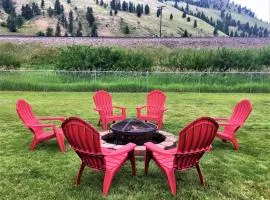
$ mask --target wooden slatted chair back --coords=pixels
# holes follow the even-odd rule
[[[79,118],[72,117],[65,120],[62,125],[62,128],[65,136],[71,146],[81,159],[83,163],[84,163],[95,170],[105,170],[106,166],[105,165],[104,155],[102,155],[101,148],[100,139],[100,135],[96,129],[92,126],[83,120]]]
[[[153,115],[160,114],[160,110],[164,108],[166,99],[166,95],[162,92],[158,90],[155,90],[151,92],[147,95],[147,115]]]
[[[234,110],[231,116],[228,121],[228,123],[237,124],[239,124],[239,126],[232,126],[228,125],[224,127],[224,133],[234,135],[237,131],[245,122],[249,116],[252,111],[252,105],[250,101],[248,100],[241,100],[234,108]]]
[[[24,124],[26,128],[28,128],[35,134],[41,134],[43,132],[43,128],[39,127],[35,127],[35,128],[27,126],[30,125],[39,125],[40,123],[33,112],[32,109],[31,105],[24,100],[23,99],[19,99],[16,104],[16,110],[20,118]]]
[[[174,168],[179,171],[187,169],[196,165],[206,151],[210,150],[213,141],[216,135],[219,126],[215,120],[211,118],[207,117],[203,117],[196,120],[183,129],[179,134],[179,140],[176,154],[174,160]]]
[[[112,115],[113,113],[112,96],[107,92],[103,90],[99,90],[101,91],[96,92],[93,97],[94,102],[97,109],[102,109],[104,113],[102,114],[108,115]]]

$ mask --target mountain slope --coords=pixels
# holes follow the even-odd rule
[[[162,32],[162,36],[173,37],[178,37],[183,35],[186,29],[190,37],[191,36],[198,37],[204,37],[213,36],[214,26],[194,16],[188,15],[184,18],[182,17],[183,11],[173,7],[174,2],[170,1],[162,3],[156,0],[131,0],[135,5],[140,4],[146,5],[147,3],[150,7],[150,14],[148,15],[143,14],[140,18],[134,13],[126,12],[119,10],[116,16],[110,16],[110,6],[104,8],[103,6],[97,5],[95,0],[71,0],[70,4],[65,0],[60,0],[60,2],[64,7],[64,12],[67,19],[69,11],[72,10],[74,14],[74,30],[73,32],[75,35],[78,28],[78,22],[82,22],[82,34],[86,36],[91,34],[91,28],[89,28],[86,18],[86,9],[88,6],[93,8],[93,13],[96,20],[98,36],[109,36],[136,37],[140,36],[147,37],[147,36],[154,37],[159,35],[159,24],[160,20],[157,16],[157,7],[163,5],[167,6],[163,9]],[[34,35],[39,31],[46,32],[47,27],[51,27],[56,30],[57,18],[55,17],[49,17],[46,10],[50,7],[54,8],[55,0],[45,0],[44,14],[37,16],[32,19],[25,22],[22,28],[18,29],[17,33],[11,33],[13,34]],[[251,26],[256,23],[260,26],[270,29],[270,25],[251,17],[232,12],[232,17],[244,23],[249,22]],[[212,8],[204,8],[193,5],[190,5],[190,10],[197,11],[203,11],[207,16],[211,17],[215,20],[221,19],[220,15],[220,11]],[[13,0],[16,9],[16,13],[20,14],[22,5],[30,4],[30,3],[35,2],[40,6],[41,0],[34,1],[32,0]],[[0,34],[11,34],[5,27],[0,27]],[[68,31],[61,25],[61,35],[64,35]],[[185,7],[187,3],[179,2],[178,5]],[[223,32],[219,32],[218,36],[227,36]],[[129,29],[129,34],[124,33],[127,26]],[[195,19],[197,22],[197,28],[193,27]],[[102,0],[109,5],[110,5],[110,0]],[[6,18],[0,16],[0,21],[5,21]],[[173,19],[169,20],[172,13]],[[186,20],[189,16],[190,21]]]

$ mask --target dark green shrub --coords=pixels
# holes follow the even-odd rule
[[[17,57],[14,55],[10,53],[1,52],[0,50],[0,68],[6,67],[7,68],[19,68],[21,66],[21,62],[18,57]]]
[[[151,70],[153,63],[151,58],[147,57],[143,54],[135,51],[120,49],[117,48],[101,47],[77,46],[72,46],[66,48],[62,50],[58,57],[58,60],[56,65],[57,69],[64,70],[96,70],[107,71],[111,70],[126,71],[144,71]]]

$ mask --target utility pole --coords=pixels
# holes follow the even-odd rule
[[[160,10],[160,38],[162,35],[162,12],[164,7],[167,7],[165,6],[158,6],[160,7],[156,7]]]

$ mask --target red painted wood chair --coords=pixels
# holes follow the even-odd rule
[[[164,113],[167,109],[165,107],[166,95],[162,92],[158,90],[154,90],[147,95],[147,105],[139,107],[136,108],[137,112],[137,119],[148,121],[155,121],[158,125],[158,129],[161,129],[162,127],[163,121],[163,117]],[[142,113],[142,109],[146,109],[146,115],[143,115]]]
[[[100,117],[99,121],[99,125],[101,121],[104,130],[108,130],[108,124],[113,122],[118,121],[125,120],[126,118],[126,108],[112,105],[112,96],[107,92],[103,90],[100,90],[94,94],[93,99],[96,107],[95,110],[96,111],[98,112]],[[117,115],[114,114],[113,110],[114,108],[119,109],[121,110],[121,114]]]
[[[235,136],[240,127],[242,127],[249,116],[252,110],[252,105],[250,101],[248,100],[242,100],[235,106],[232,114],[230,118],[215,118],[216,121],[220,121],[219,126],[223,126],[224,127],[223,131],[221,131],[217,133],[217,137],[221,139],[225,142],[229,141],[233,144],[235,149],[238,150],[239,150],[239,145],[236,136]]]
[[[61,152],[65,152],[64,136],[61,128],[56,128],[58,127],[54,124],[41,124],[40,121],[45,120],[50,120],[48,121],[57,120],[62,122],[66,119],[63,117],[47,117],[37,118],[32,111],[32,107],[25,100],[21,99],[20,98],[17,102],[16,106],[16,110],[20,118],[24,124],[26,128],[30,129],[33,132],[34,136],[32,143],[30,147],[31,150],[34,150],[38,143],[41,143],[47,140],[49,140],[55,137],[57,137],[56,138],[58,142],[59,148]],[[45,131],[45,128],[49,128],[53,130],[50,131]]]
[[[66,138],[74,150],[78,155],[81,159],[82,162],[79,170],[77,176],[76,184],[79,185],[82,173],[86,165],[96,171],[104,171],[105,173],[104,181],[103,186],[103,195],[105,196],[108,194],[113,177],[117,173],[127,160],[131,160],[132,169],[132,173],[135,177],[136,173],[134,152],[135,144],[130,143],[121,148],[117,150],[113,150],[101,147],[100,140],[100,135],[98,131],[93,127],[89,124],[78,118],[72,117],[64,121],[62,125],[63,130]]]
[[[201,158],[205,153],[211,149],[211,145],[216,135],[218,128],[217,122],[213,119],[207,117],[203,117],[196,120],[183,129],[179,134],[179,138],[178,147],[174,149],[170,150],[165,150],[160,148],[156,145],[150,142],[145,143],[146,148],[145,167],[145,173],[148,173],[149,162],[152,158],[156,163],[163,171],[167,176],[171,192],[174,195],[176,195],[176,188],[175,171],[183,171],[193,167],[196,167],[200,180],[201,184],[204,184],[204,180],[199,164]]]

